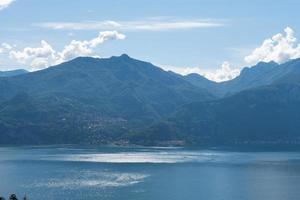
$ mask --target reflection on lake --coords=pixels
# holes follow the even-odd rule
[[[195,200],[203,199],[208,200],[263,200],[270,199],[274,200],[297,199],[300,195],[300,153],[296,152],[237,152],[201,150],[177,148],[83,148],[69,147],[65,148],[57,147],[1,147],[0,152],[0,195],[5,196],[14,192],[21,196],[26,193],[31,200],[45,199],[54,200],[61,199],[94,199],[115,200],[119,199],[144,200],[180,200],[184,199]]]

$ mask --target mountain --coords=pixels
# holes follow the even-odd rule
[[[300,144],[300,85],[276,85],[241,92],[227,98],[206,102],[196,102],[184,106],[170,117],[152,125],[143,131],[144,135],[137,134],[131,136],[133,143],[148,143],[149,145],[169,143],[172,141],[176,141],[186,145],[226,145],[230,146],[240,144]]]
[[[224,146],[259,144],[295,144],[300,145],[300,59],[292,60],[284,64],[268,63],[261,62],[250,68],[245,68],[237,78],[223,83],[214,83],[197,74],[183,76],[170,72],[166,72],[150,63],[137,60],[125,55],[103,59],[86,57],[80,57],[65,63],[39,71],[16,76],[0,78],[0,144],[60,144],[64,143],[77,144],[118,144],[163,145],[197,145]]]
[[[198,87],[199,88],[207,90],[215,94],[218,94],[219,90],[218,89],[219,84],[216,82],[209,80],[203,76],[200,75],[196,73],[193,73],[183,76],[183,79]]]
[[[189,81],[192,84],[200,88],[205,89],[211,92],[220,97],[227,96],[231,95],[244,90],[269,85],[278,81],[286,76],[291,77],[293,73],[294,73],[300,70],[294,66],[298,66],[300,61],[299,59],[297,59],[280,65],[274,62],[260,62],[256,65],[251,67],[244,67],[239,76],[231,80],[219,83],[216,83],[208,80],[201,76],[196,74],[192,74],[185,76],[185,80]]]
[[[243,71],[242,77],[250,77],[248,73],[254,75],[258,68],[261,76],[263,67],[266,67],[265,73],[265,83],[252,83],[253,88],[244,90],[228,96],[210,101],[202,102],[195,102],[184,106],[177,110],[174,114],[151,125],[147,129],[143,130],[144,134],[142,138],[140,134],[135,133],[131,135],[132,142],[137,143],[144,143],[149,142],[149,145],[169,143],[174,140],[177,143],[189,145],[197,144],[214,145],[225,145],[229,146],[236,145],[263,144],[289,145],[293,144],[300,145],[300,60],[296,59],[281,65],[274,65],[272,71],[269,71],[269,64],[259,64],[257,69],[251,69],[254,71]],[[254,81],[262,80],[262,78],[253,76]],[[242,80],[243,78],[235,80]]]
[[[85,57],[77,58],[71,61],[39,71],[12,77],[5,77],[0,79],[0,143],[32,143],[37,144],[42,143],[108,143],[118,139],[123,133],[152,122],[168,115],[181,106],[196,101],[205,101],[214,98],[211,94],[204,90],[198,88],[186,81],[149,63],[134,59],[125,54],[121,56],[104,59]]]
[[[0,77],[8,77],[15,76],[27,73],[29,72],[23,69],[16,69],[18,70],[4,71],[0,71]]]

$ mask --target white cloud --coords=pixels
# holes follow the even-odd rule
[[[266,39],[261,45],[261,46],[253,50],[251,54],[245,57],[245,60],[247,63],[254,64],[261,61],[267,62],[274,61],[278,63],[282,63],[287,61],[290,59],[300,58],[300,45],[297,41],[296,37],[294,36],[294,32],[292,28],[288,27],[284,29],[285,34],[279,33],[270,38]]]
[[[58,53],[60,58],[64,61],[80,56],[91,56],[93,52],[93,49],[108,40],[121,40],[125,39],[126,36],[116,31],[103,31],[105,32],[100,32],[98,36],[88,41],[82,41],[72,40],[71,43],[65,46],[62,52]]]
[[[215,20],[205,20],[197,19],[193,20],[155,20],[133,21],[103,21],[81,22],[53,22],[34,24],[39,27],[60,30],[109,30],[111,29],[116,30],[139,31],[160,31],[180,29],[189,29],[204,28],[208,28],[224,26],[224,24]]]
[[[49,45],[46,41],[42,40],[41,42],[41,46],[39,47],[31,48],[33,47],[27,47],[25,48],[21,51],[13,51],[15,50],[10,51],[10,58],[13,59],[14,59],[19,62],[24,64],[28,62],[29,61],[31,61],[31,63],[36,63],[35,59],[42,59],[47,60],[50,62],[51,60],[55,60],[55,51],[50,44]]]
[[[0,10],[7,8],[14,0],[0,0]]]
[[[1,45],[4,49],[9,50],[13,49],[12,48],[12,46],[10,44],[6,43],[2,43]]]
[[[57,62],[52,60],[52,59],[40,57],[36,57],[38,58],[34,58],[31,62],[30,65],[33,71],[34,70],[38,70],[43,69],[49,66],[49,64],[53,62],[53,63]]]
[[[5,53],[13,48],[12,47],[10,44],[6,43],[2,43],[0,46],[0,54]]]
[[[58,51],[54,50],[52,46],[48,43],[46,41],[42,40],[39,47],[27,47],[20,51],[11,50],[9,54],[11,59],[13,59],[20,63],[24,64],[28,64],[33,70],[42,69],[51,65],[59,64],[60,63],[74,58],[80,56],[92,56],[96,47],[108,40],[120,40],[125,39],[126,36],[116,31],[103,31],[105,32],[100,32],[98,36],[90,40],[85,40],[81,41],[77,40],[73,40],[67,45],[66,45],[62,51]]]
[[[220,68],[211,70],[205,69],[198,67],[178,67],[162,65],[157,65],[159,66],[163,69],[167,71],[169,71],[169,70],[182,75],[188,75],[186,74],[196,73],[201,75],[205,77],[210,80],[217,82],[221,82],[225,81],[230,80],[236,77],[240,74],[240,69],[236,68],[232,68],[228,62],[226,61],[224,62],[223,62]]]
[[[22,51],[17,52],[13,51],[10,53],[14,54],[16,59],[26,60],[28,58],[33,56],[34,57],[48,57],[52,55],[55,52],[51,46],[51,45],[46,42],[47,41],[42,40],[41,43],[41,47],[34,48],[28,47],[26,48]]]
[[[270,38],[266,39],[261,45],[261,46],[253,50],[251,54],[245,57],[245,61],[249,64],[253,65],[261,61],[267,62],[274,61],[278,63],[282,63],[287,61],[291,59],[300,58],[300,45],[297,41],[297,39],[294,35],[293,29],[289,27],[284,29],[284,33],[279,33]],[[164,66],[160,65],[164,70],[168,70],[184,75],[192,73],[197,73],[209,79],[214,81],[219,82],[230,80],[236,77],[240,74],[241,68],[232,68],[228,62],[223,62],[220,68],[212,70],[200,68],[201,67],[182,67]],[[242,55],[245,51],[244,49]]]
[[[236,77],[240,74],[240,69],[236,68],[232,68],[228,62],[226,60],[221,66],[221,67],[213,71],[208,71],[203,73],[204,76],[209,79],[214,81],[219,82],[230,80]]]
[[[89,56],[92,54],[93,50],[87,45],[85,41],[82,41],[72,40],[71,43],[65,46],[62,52],[59,53],[60,57],[63,60],[61,61],[68,60],[69,60],[75,57],[80,56]]]

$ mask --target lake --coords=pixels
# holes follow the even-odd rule
[[[30,200],[46,199],[50,200],[67,199],[77,200],[90,199],[113,200],[127,199],[132,200],[254,200],[295,200],[300,198],[300,153],[296,152],[241,152],[176,148],[119,148],[115,147],[87,148],[70,146],[66,147],[56,147],[0,147],[0,196],[7,196],[11,193],[15,193],[20,197],[26,193]]]

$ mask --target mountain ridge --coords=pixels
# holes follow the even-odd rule
[[[28,73],[28,71],[24,69],[15,69],[17,70],[2,71],[0,71],[0,77],[8,77],[20,75],[27,73]]]
[[[108,58],[79,57],[67,62],[38,71],[16,76],[0,78],[0,144],[112,144],[125,145],[129,144],[150,145],[228,145],[262,143],[280,144],[299,143],[300,115],[298,111],[300,107],[300,58],[280,65],[274,62],[266,63],[259,63],[252,68],[246,68],[242,71],[241,76],[231,81],[220,83],[214,83],[199,75],[195,74],[184,76],[171,72],[167,72],[149,63],[135,59],[125,54]]]
[[[57,143],[74,142],[97,142],[102,143],[109,142],[135,127],[144,125],[169,114],[182,105],[195,101],[207,100],[214,98],[207,91],[199,89],[188,82],[165,71],[149,63],[133,59],[126,55],[102,59],[86,57],[80,57],[65,63],[42,70],[22,75],[0,79],[0,116],[1,132],[13,141],[21,138],[24,143],[35,141],[47,143],[54,140],[49,138],[51,134],[56,135]],[[17,135],[23,133],[22,137]]]
[[[188,74],[185,79],[186,80],[198,87],[210,91],[215,95],[219,97],[229,96],[233,94],[244,90],[262,86],[266,86],[274,83],[278,81],[284,81],[286,75],[289,78],[293,76],[297,79],[297,75],[290,73],[296,73],[297,74],[300,67],[295,67],[296,65],[298,66],[300,62],[300,59],[294,59],[282,64],[279,64],[273,61],[269,62],[260,62],[255,65],[251,67],[244,67],[241,72],[240,75],[233,79],[219,83],[207,80],[204,76],[198,75],[193,75],[193,79],[188,78],[189,76]]]

